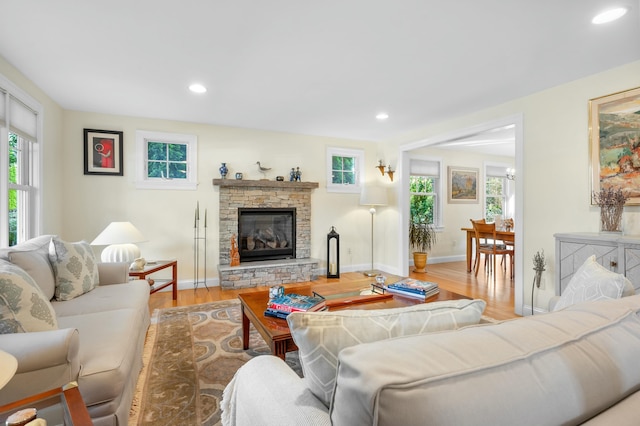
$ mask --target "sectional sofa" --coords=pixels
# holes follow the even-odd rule
[[[0,249],[0,349],[12,354],[18,359],[18,372],[0,392],[0,405],[76,381],[91,417],[95,425],[126,425],[139,372],[142,366],[142,352],[150,317],[148,308],[149,288],[147,281],[137,280],[129,281],[128,265],[120,263],[102,264],[97,262],[87,243],[68,243],[54,236],[45,235],[7,249]]]
[[[301,359],[305,378],[300,378],[279,358],[271,356],[256,357],[241,367],[225,390],[222,404],[224,425],[277,425],[288,424],[352,426],[365,425],[521,425],[637,425],[640,400],[640,295],[574,304],[556,312],[492,324],[481,324],[454,330],[399,337],[345,347],[339,352],[334,382],[328,394],[319,392],[313,384],[315,377],[322,377],[323,363],[305,364],[302,352]],[[291,331],[298,347],[318,348],[318,342],[304,341],[313,337]]]

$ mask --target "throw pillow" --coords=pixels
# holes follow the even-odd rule
[[[9,253],[9,258],[12,263],[20,267],[31,276],[42,291],[49,301],[54,297],[55,289],[55,283],[54,274],[48,256],[48,244],[42,249],[27,251],[17,251]]]
[[[53,308],[33,279],[21,268],[4,261],[0,264],[0,325],[1,333],[42,331],[58,329],[57,320]]]
[[[295,312],[286,317],[294,341],[299,349],[299,355],[305,379],[312,393],[328,407],[333,393],[339,353],[342,349],[363,343],[367,343],[394,337],[455,329],[460,327],[479,323],[486,304],[483,300],[466,300],[459,300],[427,303],[402,308],[371,310],[350,310],[331,312]]]
[[[631,285],[628,279],[621,274],[615,273],[605,268],[596,261],[596,256],[592,254],[574,274],[553,310],[556,311],[577,303],[606,299],[616,299],[620,298],[626,285]]]
[[[49,258],[54,271],[55,281],[55,298],[59,301],[70,300],[94,289],[99,284],[99,278],[96,258],[91,248],[88,243],[83,241],[74,243],[70,243],[63,241],[58,238],[52,238],[49,249]]]

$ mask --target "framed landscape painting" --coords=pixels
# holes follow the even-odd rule
[[[123,131],[115,131],[88,129],[84,129],[84,175],[104,175],[123,176]]]
[[[470,204],[479,202],[478,182],[479,178],[479,169],[475,168],[471,168],[448,166],[448,203],[468,203]]]
[[[625,205],[640,205],[640,87],[594,99],[589,100],[590,154],[591,186],[592,192],[598,192],[603,189],[623,190],[629,197]],[[590,201],[593,205],[593,196]]]

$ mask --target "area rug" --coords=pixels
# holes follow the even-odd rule
[[[268,346],[255,329],[251,326],[249,350],[242,350],[241,308],[237,299],[183,307],[162,309],[154,312],[145,347],[147,360],[141,373],[128,425],[220,425],[220,404],[223,390],[239,367],[254,357],[270,353]],[[301,376],[301,370],[297,352],[287,353],[286,363]]]

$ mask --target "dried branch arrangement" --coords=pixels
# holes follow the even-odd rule
[[[544,250],[540,251],[537,251],[533,257],[534,271],[539,272],[545,271],[546,264],[545,259]]]
[[[601,230],[608,232],[616,232],[621,230],[620,228],[623,210],[624,205],[629,197],[620,189],[614,190],[611,188],[606,189],[602,189],[598,192],[593,191],[592,196],[593,203],[601,207]]]

